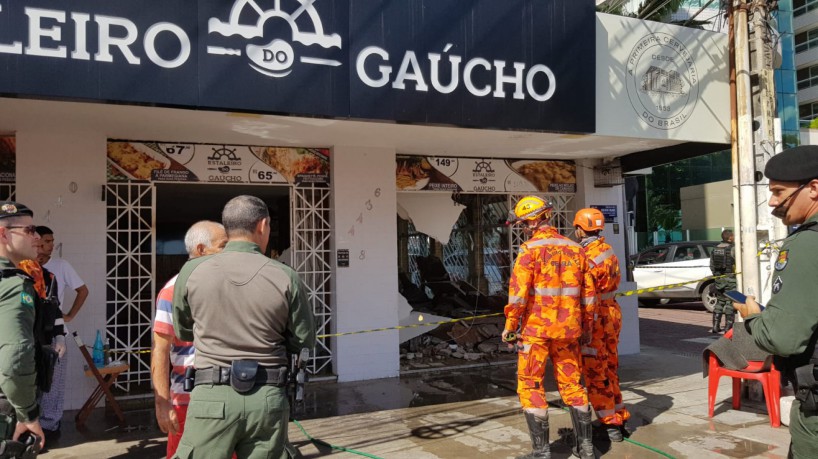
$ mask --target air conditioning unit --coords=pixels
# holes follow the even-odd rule
[[[594,187],[610,187],[624,184],[624,179],[621,166],[618,160],[600,165],[594,167]]]

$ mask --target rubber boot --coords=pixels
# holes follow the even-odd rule
[[[618,425],[606,424],[602,424],[606,431],[608,438],[611,442],[620,442],[624,441],[624,437],[621,428],[622,427]]]
[[[732,329],[734,322],[735,314],[726,314],[725,317],[726,317],[725,322],[725,327],[723,331],[726,333],[728,331]]]
[[[720,333],[722,331],[721,330],[720,326],[723,313],[713,313],[713,324],[712,328],[710,332],[716,334]]]
[[[536,417],[533,413],[524,411],[525,418],[527,423],[532,445],[532,452],[522,456],[517,456],[517,459],[551,459],[549,437],[549,422],[547,418]]]
[[[576,443],[572,451],[573,455],[582,459],[595,459],[594,447],[592,441],[592,426],[591,411],[581,411],[573,407],[570,410],[570,412],[576,438]]]

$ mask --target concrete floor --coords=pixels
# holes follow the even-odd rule
[[[290,440],[306,459],[328,456],[341,458],[372,457],[401,459],[508,458],[527,452],[530,447],[524,419],[515,394],[515,365],[507,363],[445,371],[417,373],[396,378],[348,383],[315,382],[308,385],[305,405],[294,414],[309,435],[324,442],[318,445],[311,442],[293,422],[289,426]],[[628,425],[631,435],[628,441],[619,444],[598,440],[594,442],[601,457],[618,458],[684,457],[695,458],[786,458],[790,438],[786,427],[771,428],[763,403],[744,401],[741,411],[730,408],[731,387],[729,379],[722,378],[714,418],[707,418],[707,380],[703,378],[700,352],[714,337],[706,332],[709,314],[681,309],[685,321],[673,316],[678,313],[645,309],[645,328],[665,320],[662,333],[673,335],[676,327],[684,327],[688,337],[677,340],[642,340],[663,346],[643,345],[641,354],[621,357],[621,380],[625,401],[633,416]],[[156,429],[151,410],[127,412],[129,428],[116,427],[114,418],[100,408],[92,416],[85,431],[80,432],[67,420],[62,436],[43,457],[50,459],[87,458],[159,458],[164,456],[166,438]],[[554,459],[571,457],[567,446],[560,441],[559,430],[570,426],[570,417],[565,411],[555,408],[551,410],[551,440]],[[559,402],[551,376],[546,381],[550,401]],[[355,452],[334,449],[326,443],[349,449]],[[66,413],[66,420],[73,419],[73,413]]]

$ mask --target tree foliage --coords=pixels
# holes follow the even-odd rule
[[[645,0],[641,2],[637,12],[637,17],[648,20],[665,22],[670,18],[671,14],[675,12],[681,7],[685,0]]]

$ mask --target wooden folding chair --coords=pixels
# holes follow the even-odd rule
[[[81,408],[75,417],[75,421],[78,428],[82,428],[86,420],[99,401],[105,396],[109,405],[114,411],[122,426],[125,424],[125,418],[117,401],[114,397],[110,389],[115,382],[118,376],[129,369],[129,365],[125,363],[98,368],[94,365],[93,358],[75,330],[72,334],[77,345],[87,364],[88,369],[85,372],[86,376],[92,376],[96,379],[98,384],[87,400]]]

